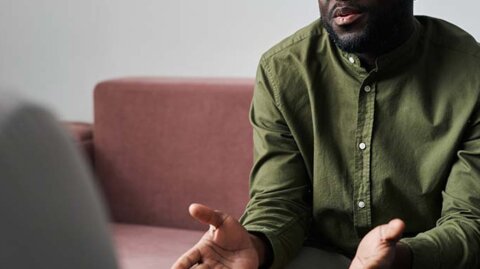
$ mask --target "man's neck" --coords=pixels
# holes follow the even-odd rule
[[[389,46],[380,51],[376,51],[361,53],[355,53],[360,59],[363,67],[368,71],[372,70],[376,66],[376,62],[377,58],[392,51],[400,46],[408,40],[415,30],[414,18],[412,15],[411,20],[406,20],[406,22],[400,27],[400,31],[391,38],[391,42],[389,42]]]

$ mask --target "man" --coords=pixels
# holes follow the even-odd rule
[[[319,0],[321,19],[291,36],[263,55],[259,66],[251,113],[254,135],[255,162],[251,177],[251,198],[240,224],[232,217],[200,205],[191,205],[190,212],[193,217],[212,226],[199,243],[179,259],[173,268],[255,268],[261,266],[276,268],[327,268],[327,263],[333,262],[333,268],[480,268],[480,236],[480,111],[478,105],[480,90],[480,49],[474,38],[449,23],[434,18],[413,16],[413,0],[350,0]],[[346,262],[340,255],[352,258]]]

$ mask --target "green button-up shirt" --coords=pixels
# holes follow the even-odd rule
[[[362,67],[358,57],[340,50],[330,41],[326,32],[317,21],[291,36],[264,54],[260,62],[251,110],[251,119],[254,129],[254,146],[255,162],[251,176],[251,199],[241,220],[248,231],[264,233],[270,242],[274,253],[272,268],[283,267],[305,243],[339,252],[352,257],[361,239],[369,230],[394,218],[400,218],[407,223],[403,240],[412,250],[414,268],[480,268],[480,112],[479,108],[480,80],[480,48],[474,38],[447,22],[427,17],[416,17],[416,30],[407,42],[392,52],[379,58],[374,69],[368,72]]]

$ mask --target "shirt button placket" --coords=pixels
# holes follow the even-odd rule
[[[359,148],[362,150],[365,150],[366,148],[366,144],[362,142],[362,143],[359,144]]]
[[[369,83],[361,86],[359,109],[359,119],[357,129],[357,146],[358,152],[356,155],[358,159],[356,165],[357,169],[356,195],[355,200],[356,213],[355,222],[359,229],[369,229],[372,223],[371,216],[370,200],[371,198],[370,188],[371,182],[370,175],[371,163],[370,165],[371,151],[371,143],[374,114],[375,92],[375,85]]]
[[[353,56],[349,56],[348,59],[351,64],[355,64],[355,58]]]

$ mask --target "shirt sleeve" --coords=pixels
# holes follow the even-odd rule
[[[250,119],[253,127],[254,157],[254,165],[251,173],[250,186],[250,199],[245,212],[241,219],[242,223],[248,231],[261,233],[265,235],[271,245],[273,253],[271,268],[283,268],[297,253],[305,239],[311,217],[311,185],[303,158],[284,118],[276,97],[278,93],[275,83],[271,78],[268,67],[262,60],[258,69],[255,90],[250,112]]]
[[[444,190],[442,194],[443,202],[441,216],[435,228],[419,234],[413,238],[406,238],[401,240],[409,246],[413,254],[413,269],[430,268],[480,268],[480,148],[480,114],[477,110],[476,118],[472,119],[472,124],[465,134],[465,138],[461,143],[452,167]]]

